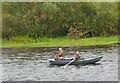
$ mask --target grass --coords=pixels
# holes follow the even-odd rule
[[[37,42],[25,43],[18,43],[6,40],[3,40],[2,44],[2,48],[10,48],[14,47],[12,48],[27,47],[62,47],[77,46],[87,46],[102,45],[108,45],[113,44],[120,43],[118,40],[118,37],[120,36],[112,36],[110,37],[99,37],[85,38],[77,39],[79,40],[64,38],[46,38],[37,40]]]

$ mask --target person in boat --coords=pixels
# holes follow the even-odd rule
[[[64,50],[63,52],[62,48],[59,48],[59,50],[56,55],[58,60],[59,58],[60,60],[63,59],[64,55]]]
[[[81,52],[77,51],[74,56],[75,61],[76,60],[79,60],[80,58],[80,53]]]

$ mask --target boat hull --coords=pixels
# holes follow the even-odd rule
[[[102,56],[95,58],[90,58],[82,60],[77,60],[71,63],[70,65],[81,65],[94,64],[99,61],[101,60]],[[49,60],[50,64],[55,65],[65,65],[71,61],[73,59],[69,59],[57,60],[52,59],[51,61],[51,59]]]

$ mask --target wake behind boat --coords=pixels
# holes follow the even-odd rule
[[[96,58],[90,58],[82,60],[77,60],[71,63],[70,65],[81,65],[94,64],[99,61],[100,61],[103,56],[100,56]],[[50,64],[55,65],[62,65],[60,66],[65,65],[68,63],[72,60],[74,59],[71,58],[65,58],[61,60],[56,59],[58,60],[53,59],[49,59]]]

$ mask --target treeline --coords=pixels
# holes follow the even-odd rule
[[[2,21],[3,19],[2,37],[7,39],[18,36],[26,36],[34,38],[51,37],[57,37],[66,36],[70,37],[74,36],[81,37],[87,37],[102,36],[106,36],[117,35],[118,33],[118,3],[112,2],[111,3],[105,2],[104,3],[102,2],[96,3],[98,2],[80,2],[75,3],[67,2],[68,3],[62,2],[56,2],[52,3],[48,2],[3,2],[2,7],[2,12],[3,16]]]

